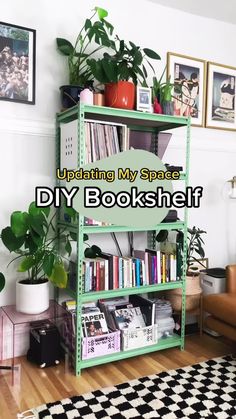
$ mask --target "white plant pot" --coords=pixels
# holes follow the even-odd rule
[[[21,283],[19,280],[16,284],[16,311],[27,314],[39,314],[45,311],[49,308],[49,280],[43,283],[37,284],[29,284]]]

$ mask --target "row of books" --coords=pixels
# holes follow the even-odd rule
[[[110,290],[116,289],[137,287],[147,285],[158,284],[180,280],[181,276],[181,269],[176,252],[176,245],[174,242],[171,250],[156,250],[147,249],[143,251],[134,250],[134,257],[122,257],[115,255],[104,253],[98,258],[93,259],[85,258],[83,262],[83,274],[84,292]]]
[[[129,131],[126,125],[122,124],[116,124],[116,125],[105,122],[100,121],[99,123],[92,121],[87,120],[85,123],[85,146],[86,154],[85,152],[86,159],[85,163],[89,163],[94,162],[101,159],[106,158],[125,150],[129,150]]]

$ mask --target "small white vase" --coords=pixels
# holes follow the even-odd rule
[[[16,311],[27,314],[39,314],[45,311],[49,308],[49,282],[47,279],[44,283],[34,284],[23,283],[19,280],[16,284]]]

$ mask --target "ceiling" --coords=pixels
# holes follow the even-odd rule
[[[198,15],[219,20],[236,24],[236,0],[176,0],[151,0],[152,2],[161,4],[161,5],[181,10],[189,13]]]

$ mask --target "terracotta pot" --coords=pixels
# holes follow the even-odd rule
[[[126,81],[120,81],[116,83],[109,83],[105,85],[105,102],[106,106],[117,108],[126,109],[130,109],[130,110],[134,109],[135,103],[135,87],[134,83]]]

